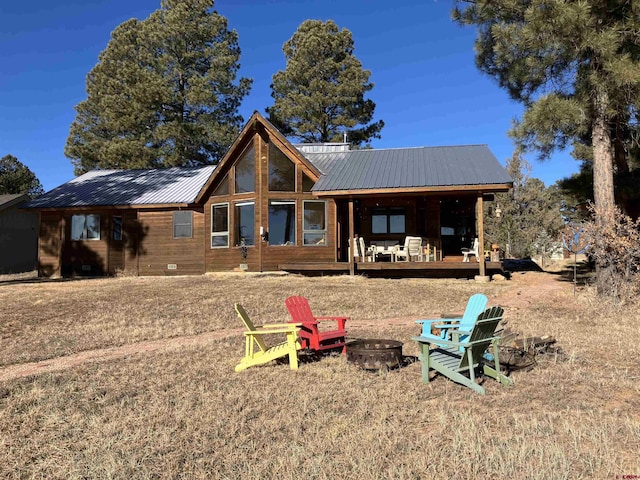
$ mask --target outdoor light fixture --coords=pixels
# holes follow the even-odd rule
[[[495,216],[496,218],[500,218],[501,217],[502,209],[501,211],[500,207],[498,203],[496,206],[495,212]]]

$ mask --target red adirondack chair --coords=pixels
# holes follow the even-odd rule
[[[291,296],[284,301],[292,319],[291,322],[302,324],[298,333],[300,340],[301,348],[320,351],[338,348],[342,348],[341,354],[346,354],[346,335],[345,324],[349,317],[340,316],[322,317],[314,317],[307,299],[301,296]],[[326,321],[333,321],[337,322],[337,328],[332,330],[321,328],[320,323]]]

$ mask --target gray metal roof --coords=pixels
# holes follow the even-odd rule
[[[462,146],[402,148],[394,149],[367,149],[344,152],[314,153],[303,152],[304,156],[323,174],[312,189],[313,192],[374,189],[461,186],[505,184],[513,181],[486,145],[469,145]]]
[[[49,208],[99,206],[127,206],[161,204],[192,204],[214,170],[214,165],[194,168],[177,167],[164,169],[132,170],[94,170],[76,178],[50,191],[27,204],[27,208]]]

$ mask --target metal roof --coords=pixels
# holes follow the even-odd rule
[[[14,205],[18,204],[27,200],[29,200],[29,196],[25,194],[4,194],[0,196],[0,211],[8,208]]]
[[[170,204],[189,204],[194,202],[198,194],[214,171],[215,165],[194,168],[178,167],[163,169],[131,170],[94,170],[78,177],[48,192],[27,204],[27,208],[50,208],[96,206],[124,206]]]
[[[312,153],[303,152],[304,156],[323,173],[312,189],[313,192],[375,189],[461,186],[507,184],[513,181],[486,145],[469,145],[465,146],[425,147],[372,150],[367,149],[344,152]]]

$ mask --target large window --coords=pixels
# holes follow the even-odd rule
[[[237,163],[235,167],[235,193],[255,192],[255,158],[253,145],[244,152],[241,159]]]
[[[391,207],[389,208],[373,208],[371,212],[372,223],[371,230],[373,234],[405,233],[405,209],[402,207]]]
[[[295,164],[286,156],[271,142],[269,145],[269,191],[282,191],[291,192],[295,191]]]
[[[193,211],[173,211],[173,238],[192,238],[192,229]]]
[[[229,205],[225,203],[223,204],[215,204],[211,206],[211,248],[224,247],[229,247]]]
[[[100,216],[97,214],[87,214],[85,215],[73,215],[71,219],[71,240],[100,240]]]
[[[296,241],[295,208],[295,201],[283,200],[273,200],[269,202],[269,245],[295,245]]]
[[[327,226],[326,201],[303,201],[303,207],[304,211],[303,216],[303,245],[327,245]]]
[[[255,244],[254,235],[255,224],[254,219],[254,202],[244,202],[235,204],[235,209],[236,245],[242,245],[243,240],[245,246],[251,246]]]

